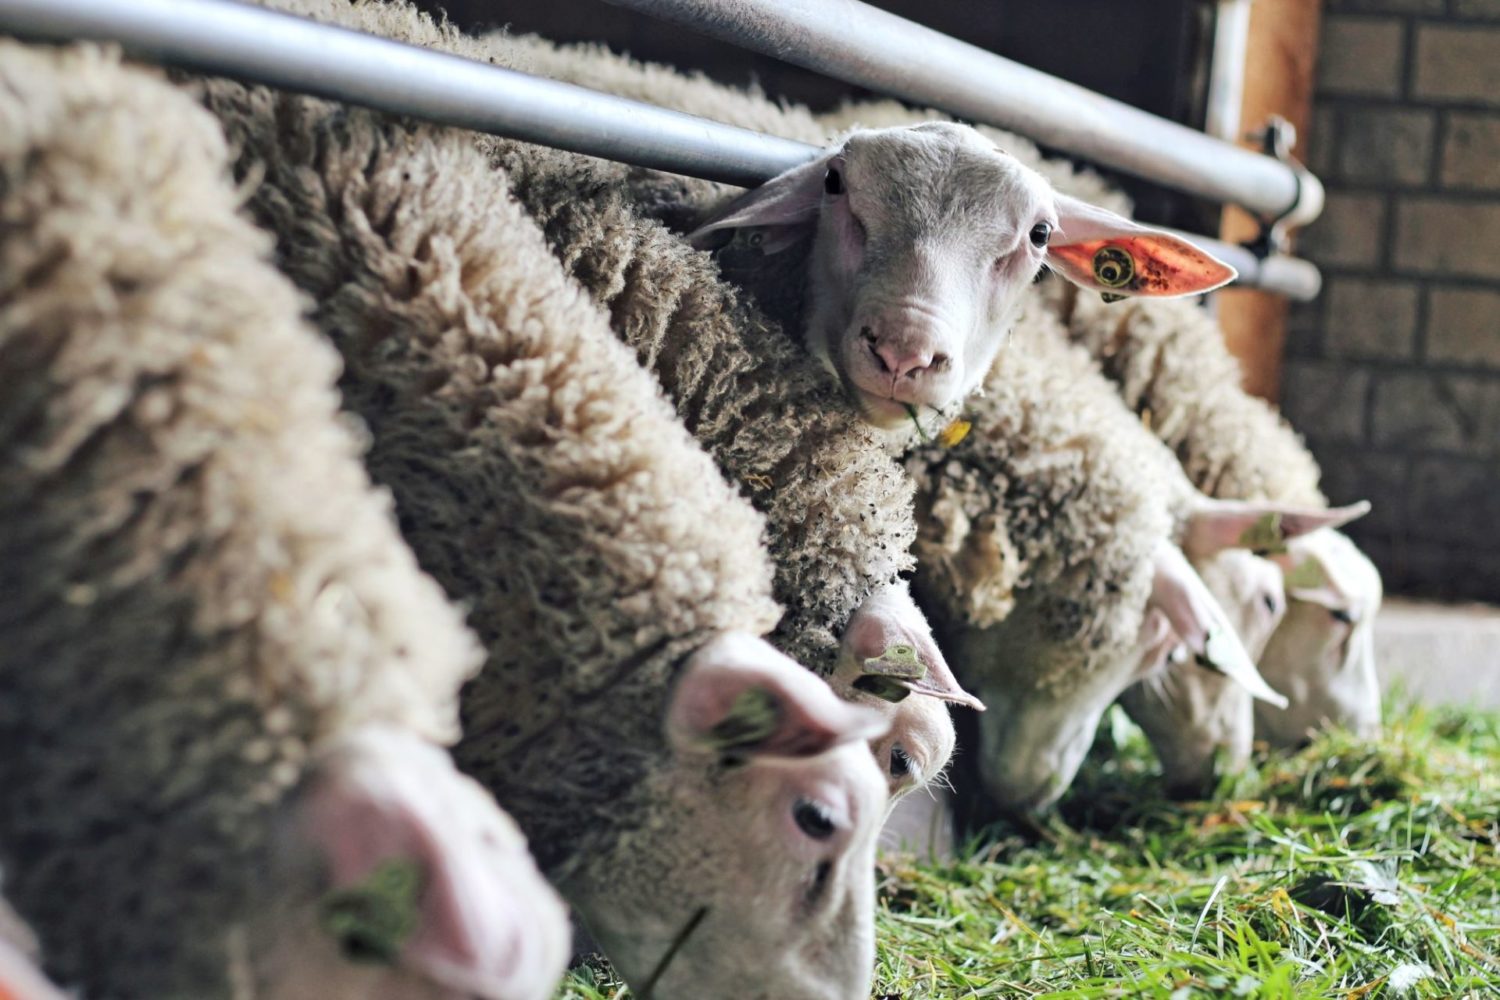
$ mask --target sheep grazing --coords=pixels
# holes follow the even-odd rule
[[[1067,326],[1071,338],[1089,350],[1125,401],[1175,453],[1194,484],[1212,496],[1236,496],[1312,505],[1326,503],[1318,486],[1319,468],[1301,440],[1272,407],[1242,390],[1239,363],[1229,354],[1218,326],[1206,313],[1187,304],[1135,302],[1109,307],[1059,284],[1050,294],[1051,307]],[[1305,740],[1309,729],[1332,723],[1370,734],[1379,730],[1380,696],[1374,658],[1373,623],[1383,595],[1379,572],[1349,539],[1327,532],[1298,541],[1280,560],[1289,577],[1285,631],[1269,643],[1261,665],[1264,674],[1277,676],[1292,700],[1286,711],[1257,706],[1257,732],[1275,745],[1295,746]]]
[[[1259,697],[1276,700],[1234,635],[1230,620],[1190,565],[1246,543],[1244,536],[1269,514],[1276,520],[1266,544],[1345,520],[1356,513],[1210,501],[1190,489],[1174,460],[1123,406],[1083,352],[1067,343],[1050,314],[1034,299],[1016,329],[1014,342],[966,413],[974,428],[959,444],[919,449],[906,464],[919,483],[918,596],[930,615],[961,680],[975,686],[990,710],[981,720],[980,770],[992,798],[1009,809],[1046,806],[1065,789],[1086,751],[1103,710],[1132,683],[1161,668],[1167,652],[1178,642]]]
[[[496,793],[526,831],[540,861],[635,991],[660,996],[865,997],[873,968],[874,848],[886,801],[885,777],[864,745],[886,725],[877,713],[839,700],[824,682],[757,639],[777,622],[760,516],[725,481],[595,304],[563,269],[502,171],[470,136],[218,80],[195,85],[240,152],[239,174],[258,179],[249,207],[277,237],[282,267],[316,302],[315,322],[344,354],[344,400],[371,428],[370,469],[394,493],[404,533],[422,565],[466,605],[491,657],[464,697],[459,761]],[[348,18],[410,14],[371,6],[338,9]]]
[[[1161,764],[1164,783],[1171,794],[1184,797],[1206,795],[1219,773],[1240,771],[1249,760],[1254,736],[1254,700],[1248,688],[1225,675],[1202,666],[1178,647],[1161,660],[1160,665],[1119,697],[1120,704],[1147,735]],[[1270,638],[1286,613],[1282,573],[1277,563],[1242,549],[1229,549],[1195,566],[1209,592],[1217,599],[1250,659],[1258,665]],[[1161,625],[1153,622],[1146,629],[1162,635]],[[1281,691],[1276,679],[1265,677],[1272,688]]]
[[[361,465],[360,438],[338,414],[336,355],[302,323],[297,292],[266,260],[271,241],[240,217],[223,137],[213,120],[177,90],[93,47],[33,48],[0,40],[0,413],[0,742],[0,856],[7,897],[37,933],[52,976],[92,997],[426,997],[545,998],[560,976],[569,945],[563,908],[538,874],[513,823],[433,742],[457,738],[457,691],[481,660],[476,641],[398,536],[387,496],[372,487]]]

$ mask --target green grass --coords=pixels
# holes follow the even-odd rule
[[[953,862],[888,855],[879,863],[879,948],[874,998],[1056,997],[1271,998],[1500,997],[1500,715],[1390,706],[1386,735],[1373,741],[1333,732],[1297,754],[1259,754],[1251,771],[1225,781],[1214,803],[1173,803],[1160,798],[1149,751],[1133,726],[1111,726],[1116,747],[1098,747],[1043,837],[998,828],[977,839]],[[569,1000],[623,1000],[630,995],[601,963],[575,969],[558,995]]]

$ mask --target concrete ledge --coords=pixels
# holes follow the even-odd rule
[[[1500,608],[1484,605],[1451,605],[1391,598],[1385,602],[1375,624],[1376,666],[1384,689],[1397,682],[1424,703],[1460,705],[1500,709]]]

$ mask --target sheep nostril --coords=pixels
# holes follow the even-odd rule
[[[799,799],[794,807],[794,819],[799,829],[810,838],[820,841],[828,840],[836,831],[836,825],[828,809],[821,804],[807,799]]]
[[[873,346],[876,339],[871,326],[862,326],[860,329],[860,335],[865,341]]]

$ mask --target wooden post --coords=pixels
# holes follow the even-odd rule
[[[1258,130],[1271,114],[1281,115],[1296,127],[1299,142],[1294,155],[1306,160],[1320,19],[1320,0],[1257,0],[1252,4],[1241,120],[1243,132]],[[1289,303],[1284,298],[1250,290],[1234,289],[1219,293],[1218,310],[1229,349],[1242,362],[1246,390],[1273,401],[1278,398],[1283,347],[1286,338]],[[1220,237],[1237,243],[1254,237],[1258,224],[1247,213],[1232,207],[1226,209]]]

